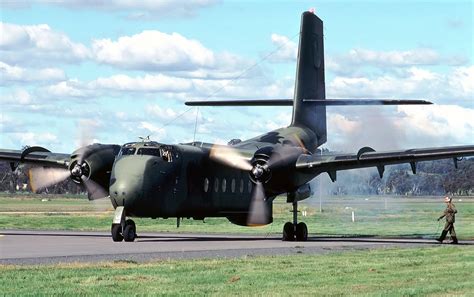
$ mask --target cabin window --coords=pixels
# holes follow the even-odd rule
[[[204,192],[205,192],[207,193],[209,189],[209,180],[210,179],[206,178],[204,180]]]
[[[248,184],[248,193],[251,193],[252,187],[252,183],[249,179]]]
[[[231,192],[234,193],[235,193],[235,189],[236,183],[235,179],[232,179],[231,184]]]
[[[240,181],[240,186],[239,187],[240,193],[243,193],[244,187],[244,182],[242,178]]]
[[[225,177],[222,181],[222,192],[226,192],[226,180]]]
[[[219,188],[219,179],[217,178],[215,178],[214,185],[214,191],[217,192],[218,192]]]

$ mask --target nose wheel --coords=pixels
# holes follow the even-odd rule
[[[125,212],[123,207],[117,207],[115,213],[114,220],[111,227],[111,232],[112,238],[114,242],[121,242],[122,240],[126,242],[133,242],[137,236],[136,233],[136,226],[134,221],[130,219],[126,219]]]
[[[297,207],[297,202],[293,202],[293,211],[292,209],[293,217],[293,222],[286,222],[283,228],[283,235],[282,240],[285,241],[307,241],[308,235],[308,229],[306,224],[302,222],[298,223],[297,220],[297,216],[298,212]]]
[[[135,240],[136,236],[136,226],[133,220],[129,219],[125,221],[125,227],[123,228],[123,232],[122,234],[125,242],[132,242]]]

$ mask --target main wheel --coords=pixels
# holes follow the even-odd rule
[[[294,241],[295,235],[294,229],[294,225],[290,222],[286,222],[283,228],[283,236],[282,240],[285,241]]]
[[[136,236],[136,230],[135,223],[131,220],[127,220],[126,223],[123,233],[123,235],[124,241],[128,242],[132,242],[135,240]]]
[[[112,224],[111,228],[111,232],[112,238],[114,242],[121,242],[123,239],[123,237],[121,233],[122,229],[120,224]]]
[[[307,226],[305,223],[301,222],[297,224],[296,229],[296,240],[299,241],[307,241],[308,235],[308,231]]]

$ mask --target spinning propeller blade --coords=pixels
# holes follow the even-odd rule
[[[253,189],[252,194],[251,202],[248,215],[247,222],[247,226],[259,226],[268,224],[268,213],[269,211],[266,202],[265,191],[263,185],[260,181],[257,181]]]
[[[83,183],[87,190],[89,200],[95,200],[108,197],[108,194],[103,187],[98,184],[92,180],[88,179],[84,176],[81,177]]]
[[[66,169],[58,168],[49,168],[38,167],[29,169],[29,175],[30,185],[33,191],[34,192],[58,183],[67,179],[70,175],[70,171]]]
[[[250,171],[252,168],[252,164],[235,149],[231,147],[225,146],[214,146],[210,152],[210,158],[221,163],[243,170]]]

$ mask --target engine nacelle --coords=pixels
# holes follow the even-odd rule
[[[110,175],[116,156],[120,150],[120,145],[100,144],[93,144],[81,148],[73,152],[71,156],[71,162],[68,169],[71,171],[71,179],[78,184],[82,184],[84,179],[91,179],[108,191],[110,180]]]
[[[301,201],[308,198],[312,195],[310,184],[305,184],[301,186],[296,190],[292,192],[288,192],[287,195],[287,201],[288,203]]]

